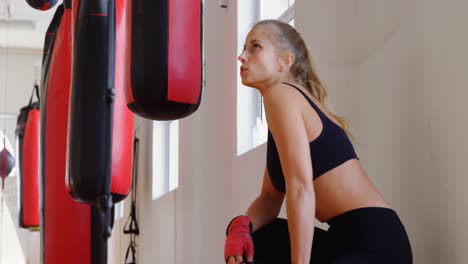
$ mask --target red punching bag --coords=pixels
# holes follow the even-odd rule
[[[126,57],[126,98],[128,107],[137,115],[154,120],[174,120],[188,116],[198,109],[201,100],[202,88],[202,2],[198,0],[142,0],[138,1],[127,1],[127,19],[128,27]]]
[[[43,52],[46,57],[43,61],[43,70],[41,83],[45,86],[41,95],[41,120],[40,157],[41,169],[40,173],[41,183],[41,264],[81,264],[106,263],[98,260],[107,253],[106,244],[96,242],[100,239],[103,222],[96,210],[87,205],[77,203],[67,194],[64,182],[65,177],[67,132],[71,69],[71,1],[65,0],[63,6],[59,6],[46,34],[51,39],[47,39],[45,49],[49,48],[48,52]],[[49,59],[49,65],[45,66]]]
[[[35,85],[29,104],[21,109],[18,118],[16,131],[18,155],[18,169],[19,175],[18,179],[19,191],[18,197],[19,203],[19,226],[23,228],[28,228],[32,230],[38,230],[40,224],[39,207],[39,139],[40,121],[39,102],[32,102],[34,92],[39,97],[39,87]]]
[[[67,170],[67,191],[78,201],[96,205],[104,211],[109,210],[113,203],[119,202],[127,196],[131,187],[132,140],[133,124],[133,115],[128,109],[125,102],[123,80],[125,40],[125,0],[79,0],[76,6],[77,20],[74,28],[73,53],[73,73],[70,106]]]
[[[41,252],[43,264],[74,263],[89,263],[90,251],[82,241],[90,241],[90,207],[77,203],[67,195],[64,184],[66,157],[67,125],[71,69],[71,36],[70,31],[71,9],[59,6],[53,21],[48,29],[54,29],[52,23],[57,23],[56,31],[50,31],[46,33],[55,36],[53,49],[49,51],[50,61],[48,72],[41,75],[48,77],[42,82],[47,84],[41,97],[41,161],[42,165],[41,178],[42,217],[41,222]]]

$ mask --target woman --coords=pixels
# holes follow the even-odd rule
[[[250,262],[279,264],[286,263],[302,264],[311,263],[394,263],[403,264],[412,263],[411,247],[405,230],[400,220],[371,182],[362,167],[349,139],[350,133],[344,120],[327,110],[325,101],[327,93],[312,65],[310,55],[300,34],[288,24],[275,20],[265,20],[256,24],[247,36],[243,52],[238,58],[242,64],[240,71],[243,84],[257,89],[263,96],[269,131],[266,166],[261,194],[250,206],[246,214],[234,218],[228,226],[225,247],[225,261],[229,264]],[[329,224],[328,232],[314,227],[314,218]],[[286,203],[287,220],[277,218],[284,199]]]

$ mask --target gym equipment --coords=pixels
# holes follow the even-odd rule
[[[141,0],[141,1],[127,1],[128,23],[125,71],[126,78],[125,93],[128,107],[136,114],[142,117],[155,120],[174,120],[188,116],[197,110],[201,101],[203,72],[202,53],[202,2],[198,0]]]
[[[39,143],[40,121],[39,102],[33,102],[33,97],[35,93],[39,101],[39,86],[34,84],[33,92],[29,101],[28,105],[20,109],[20,115],[18,115],[16,132],[18,155],[18,178],[19,192],[18,196],[19,212],[18,225],[23,228],[28,228],[34,231],[38,231],[40,223],[39,208]]]
[[[26,0],[27,3],[32,7],[39,10],[43,11],[48,10],[55,6],[57,4],[58,0]]]

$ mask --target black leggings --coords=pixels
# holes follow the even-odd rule
[[[316,264],[365,264],[369,263],[390,264],[412,264],[412,251],[406,231],[395,211],[387,208],[373,207],[352,210],[335,217],[327,222],[330,226],[328,231],[315,227],[312,249],[311,263]],[[254,264],[291,264],[290,242],[287,223],[286,219],[276,218],[273,222],[263,227],[252,234],[255,253]]]

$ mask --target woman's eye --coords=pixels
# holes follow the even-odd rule
[[[253,47],[257,49],[258,48],[260,48],[260,45],[256,43],[252,45],[254,46]]]

